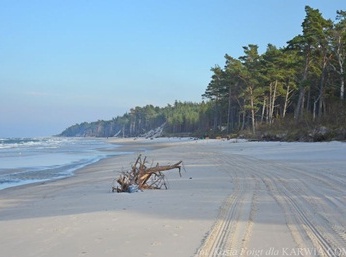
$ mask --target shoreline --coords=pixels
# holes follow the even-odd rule
[[[345,242],[339,229],[346,226],[343,214],[346,210],[345,173],[343,169],[346,163],[343,157],[346,152],[345,145],[337,143],[307,144],[263,143],[234,143],[216,140],[187,141],[171,140],[142,140],[125,139],[118,150],[133,150],[133,153],[104,159],[79,170],[75,176],[38,185],[7,189],[0,192],[0,225],[4,236],[0,238],[0,246],[7,257],[72,256],[210,256],[235,256],[240,253],[244,256],[253,256],[255,249],[260,256],[279,256],[274,252],[264,255],[268,249],[319,249],[320,240],[325,240],[331,249],[342,248]],[[149,162],[165,164],[183,160],[182,178],[175,170],[166,172],[169,190],[147,190],[136,193],[111,193],[112,182],[120,171],[129,169],[140,151],[147,156]],[[303,153],[311,153],[307,158],[314,163],[304,162]],[[316,231],[322,235],[322,239],[316,240]],[[331,153],[330,158],[325,152]]]
[[[99,150],[107,155],[97,158],[93,158],[79,163],[79,161],[74,163],[66,163],[60,166],[59,165],[47,166],[46,168],[42,167],[38,169],[34,168],[29,169],[26,171],[25,168],[17,169],[19,171],[26,172],[36,172],[35,177],[31,179],[17,179],[18,181],[9,182],[0,184],[0,191],[8,189],[48,183],[53,182],[57,180],[66,179],[75,176],[84,168],[88,166],[99,162],[105,159],[116,157],[122,155],[133,154],[135,150],[135,152],[145,152],[151,149],[160,148],[157,144],[153,144],[142,138],[136,140],[132,138],[124,139],[113,138],[109,139],[101,139],[111,145],[115,145],[115,147],[110,149],[101,149]],[[11,176],[11,174],[17,175],[16,174],[17,171],[9,174],[8,173],[9,179],[15,180]],[[143,146],[139,146],[140,143]]]
[[[116,145],[118,147],[111,149],[101,150],[106,153],[112,153],[104,157],[95,161],[92,160],[88,163],[83,164],[81,167],[76,166],[70,173],[72,174],[67,175],[63,175],[47,179],[39,179],[38,178],[36,182],[34,179],[26,181],[22,181],[21,183],[15,185],[7,186],[3,188],[0,187],[0,192],[4,190],[16,189],[21,188],[33,186],[42,184],[46,184],[60,180],[68,179],[72,177],[76,176],[80,173],[86,168],[91,165],[96,165],[104,160],[111,158],[115,158],[119,156],[131,154],[135,152],[144,152],[148,150],[144,148],[139,148],[132,145],[130,140],[106,139],[108,143]],[[66,167],[70,166],[70,164],[65,164]]]
[[[205,225],[203,230],[198,232],[200,225],[198,220],[194,221],[192,215],[187,221],[184,210],[177,211],[177,207],[180,203],[184,192],[173,188],[174,181],[182,180],[177,173],[173,171],[169,178],[170,189],[166,190],[149,190],[135,194],[121,193],[110,193],[112,181],[121,169],[127,169],[137,156],[137,152],[142,152],[143,148],[138,151],[138,142],[130,142],[123,145],[121,149],[134,150],[134,154],[117,156],[101,160],[78,171],[75,176],[50,182],[7,189],[0,193],[0,224],[4,231],[9,231],[9,237],[0,239],[0,245],[7,257],[16,256],[47,256],[31,249],[44,248],[50,256],[59,256],[63,253],[69,255],[77,256],[87,252],[94,256],[116,256],[120,255],[129,256],[144,256],[135,249],[147,247],[147,257],[157,246],[159,251],[167,251],[162,248],[163,242],[168,243],[174,238],[180,244],[191,238],[182,237],[178,241],[179,233],[184,230],[185,224],[196,232],[195,238],[196,242],[192,252],[196,251],[201,239],[205,236],[205,232],[211,224]],[[63,240],[59,231],[63,227],[68,230],[72,229],[76,224],[71,224],[71,219],[79,220],[78,228],[83,230],[84,224],[88,227],[92,226],[94,231],[92,239],[85,235],[77,234],[87,241],[85,247],[92,246],[98,231],[102,230],[109,241],[104,247],[110,247],[113,255],[98,255],[104,250],[97,248],[98,254],[91,254],[92,249],[78,251],[56,248],[53,253],[39,242],[40,235],[35,233],[36,229],[45,231],[44,233],[58,241],[65,246],[70,244]],[[159,143],[151,141],[140,142],[141,147],[146,146],[148,156],[154,157],[155,153],[168,147],[175,147],[177,143]],[[128,248],[131,237],[136,237],[138,242],[143,240],[138,238],[148,238],[129,252]],[[33,234],[30,239],[26,239],[22,232],[18,234],[11,228],[19,226],[27,233]],[[161,155],[163,164],[167,160],[166,154],[171,155],[171,152],[163,151]],[[21,243],[22,250],[14,248],[14,238]],[[112,224],[113,220],[119,227],[119,231],[113,231]],[[85,224],[89,219],[97,220],[97,224]],[[189,178],[185,175],[183,179],[184,183],[189,182]],[[124,236],[117,233],[124,230],[127,231]],[[23,249],[30,249],[32,253],[28,255],[27,250]],[[126,220],[126,222],[117,223],[118,220]],[[172,204],[165,205],[166,200]],[[122,251],[120,246],[126,246]],[[53,231],[58,230],[57,236]],[[189,202],[187,197],[184,202]],[[217,204],[212,205],[217,209]],[[174,196],[178,193],[179,197]]]

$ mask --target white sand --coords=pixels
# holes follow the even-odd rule
[[[0,190],[0,255],[5,257],[76,256],[207,256],[329,256],[346,256],[346,144],[337,142],[319,143],[240,142],[211,140],[196,141],[176,140],[131,140],[117,140],[124,145],[123,150],[134,152],[130,155],[106,159],[82,169],[74,177],[47,183]],[[169,190],[151,190],[130,194],[125,193],[119,194],[110,192],[112,181],[123,168],[127,170],[140,151],[150,159],[165,165],[183,159],[186,172],[182,171],[183,178],[174,170],[166,172],[169,183]],[[154,150],[144,152],[145,148]]]

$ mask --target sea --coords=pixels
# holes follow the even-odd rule
[[[36,138],[0,138],[0,190],[11,187],[33,183],[46,181],[69,177],[74,175],[75,171],[86,166],[105,158],[117,155],[128,154],[117,150],[119,145],[109,143],[107,140],[100,138],[77,138],[55,137],[40,137]]]

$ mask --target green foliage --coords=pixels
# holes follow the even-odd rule
[[[262,124],[273,125],[287,116],[294,113],[295,124],[301,124],[301,121],[317,124],[328,117],[333,116],[330,98],[335,100],[339,92],[337,86],[342,93],[345,78],[346,30],[346,15],[344,11],[337,11],[337,18],[334,23],[330,20],[324,19],[319,10],[306,6],[306,16],[302,23],[302,34],[296,36],[283,48],[279,48],[269,43],[265,53],[258,54],[258,46],[253,44],[243,47],[245,54],[237,59],[226,54],[225,68],[221,69],[217,66],[212,70],[213,74],[211,83],[206,92],[205,96],[219,108],[218,113],[225,113],[228,109],[228,115],[221,115],[215,122],[217,127],[238,122],[238,126],[230,127],[229,133],[238,129],[252,131],[252,134],[256,134],[256,128],[263,127]],[[229,91],[221,94],[223,88],[229,87]],[[232,117],[229,110],[234,110]],[[340,97],[343,101],[343,96],[340,92]]]
[[[77,124],[65,130],[61,135],[68,136],[113,136],[120,133],[124,136],[137,136],[165,124],[164,134],[169,135],[207,135],[212,136],[246,134],[248,136],[270,138],[292,140],[307,139],[322,125],[332,127],[332,131],[322,136],[316,136],[315,140],[329,137],[345,138],[346,116],[346,106],[344,100],[344,87],[346,76],[346,11],[336,11],[336,21],[324,19],[319,10],[305,6],[306,15],[302,23],[302,34],[295,36],[281,49],[269,43],[263,55],[258,52],[258,45],[252,44],[243,47],[244,55],[238,58],[226,54],[224,66],[215,65],[211,70],[211,79],[202,97],[205,101],[198,103],[175,101],[174,105],[169,104],[165,107],[155,107],[151,105],[133,108],[127,113],[111,120]],[[341,134],[345,136],[336,137]]]

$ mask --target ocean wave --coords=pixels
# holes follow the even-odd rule
[[[6,149],[11,148],[19,148],[32,147],[39,146],[46,147],[50,145],[56,145],[60,144],[59,140],[52,140],[49,138],[6,138],[4,139],[0,139],[0,148]]]
[[[98,156],[91,159],[84,159],[71,163],[64,165],[59,165],[51,167],[43,168],[39,168],[27,170],[14,170],[14,172],[7,171],[7,174],[0,175],[0,190],[3,189],[20,185],[28,184],[53,180],[69,177],[73,176],[76,171],[101,160],[109,156],[104,155],[102,156]]]
[[[114,155],[125,154],[120,152],[116,151],[117,146],[109,143],[103,139],[87,138],[65,138],[52,137],[48,138],[18,138],[0,139],[0,188],[6,187],[10,187],[25,183],[25,184],[54,179],[72,176],[75,171],[109,156]]]

